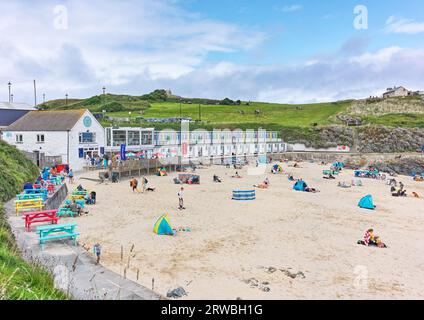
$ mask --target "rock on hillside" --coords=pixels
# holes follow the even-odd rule
[[[408,152],[415,151],[424,145],[424,129],[400,128],[390,128],[382,126],[371,126],[371,127],[358,128],[358,151],[367,153],[374,152],[384,153],[399,152]]]

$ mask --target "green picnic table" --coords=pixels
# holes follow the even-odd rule
[[[76,246],[77,244],[76,239],[79,234],[75,232],[77,225],[76,223],[68,223],[70,224],[49,225],[37,227],[37,232],[39,235],[39,242],[42,250],[44,250],[44,246],[45,242],[50,240],[65,239],[69,238],[73,240],[73,244]]]

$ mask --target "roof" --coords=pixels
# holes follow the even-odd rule
[[[0,109],[17,110],[36,110],[36,108],[26,103],[22,103],[6,102],[0,102]]]
[[[5,131],[67,131],[72,129],[80,118],[82,117],[86,110],[60,110],[56,111],[31,111],[22,117],[5,129]]]
[[[10,110],[0,109],[0,127],[6,127],[10,125],[23,116],[30,111],[26,110]]]
[[[392,93],[398,90],[402,89],[408,91],[410,91],[405,88],[406,87],[400,86],[398,87],[390,88],[384,93],[387,94]]]

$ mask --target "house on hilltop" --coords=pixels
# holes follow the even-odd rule
[[[392,88],[388,88],[386,92],[383,94],[383,98],[397,97],[408,96],[412,93],[404,87],[402,86],[396,87],[396,86]]]

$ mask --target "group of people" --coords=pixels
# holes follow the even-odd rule
[[[138,189],[139,181],[135,178],[133,177],[130,181],[130,186],[133,192],[142,193],[143,193],[146,191],[155,191],[155,188],[149,187],[148,184],[149,182],[146,177],[143,176],[141,179],[141,190]]]
[[[100,167],[107,168],[109,167],[110,168],[112,164],[112,160],[106,155],[102,155],[102,154],[94,156],[95,155],[91,155],[91,156],[87,153],[85,157],[86,166],[90,166],[95,167],[93,166],[100,168]]]

